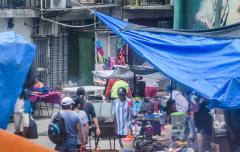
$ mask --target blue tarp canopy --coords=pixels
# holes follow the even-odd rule
[[[197,92],[198,94],[211,100],[210,107],[217,107],[225,109],[233,109],[240,108],[240,39],[236,38],[232,39],[204,37],[204,34],[196,36],[189,34],[180,34],[177,32],[164,32],[153,30],[147,30],[145,29],[141,31],[141,28],[136,29],[130,28],[127,30],[125,29],[129,27],[130,23],[96,12],[96,16],[104,23],[115,33],[126,41],[131,48],[140,56],[146,60],[157,69],[169,77]]]
[[[17,98],[21,91],[34,57],[35,55],[35,46],[27,41],[22,37],[14,32],[3,32],[5,33],[0,33],[0,113],[1,111],[0,118],[0,128],[5,129],[7,126],[9,119],[10,116],[13,112],[14,106]]]

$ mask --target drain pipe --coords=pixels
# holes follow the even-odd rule
[[[173,29],[182,29],[183,27],[183,17],[184,3],[183,5],[184,1],[182,0],[174,0],[174,22]]]

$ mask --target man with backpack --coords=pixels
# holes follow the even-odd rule
[[[52,123],[49,126],[48,133],[50,140],[56,144],[56,146],[55,150],[57,150],[61,152],[75,152],[77,148],[78,140],[78,136],[81,141],[83,141],[83,135],[81,127],[81,121],[78,114],[72,110],[73,108],[73,100],[69,97],[64,97],[61,102],[61,107],[63,109],[59,112],[53,115],[52,119]]]
[[[97,119],[95,110],[91,102],[86,101],[85,98],[85,89],[81,87],[80,86],[77,90],[77,96],[74,100],[75,104],[75,106],[77,106],[79,110],[82,110],[86,112],[88,118],[89,124],[90,127],[91,125],[92,120],[96,128],[96,135],[100,135],[101,132],[100,129],[98,122],[98,119]]]

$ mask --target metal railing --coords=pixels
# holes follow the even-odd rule
[[[120,3],[124,2],[123,3],[124,6],[130,5],[141,6],[146,6],[165,5],[169,5],[171,0],[75,0],[75,1],[85,5],[107,4]],[[41,2],[41,0],[4,0],[0,0],[0,9],[7,8],[7,9],[24,8],[40,8]],[[43,8],[51,9],[52,8],[60,8],[67,7],[65,8],[74,7],[80,7],[76,4],[71,2],[71,0],[57,0],[59,3],[60,4],[55,6],[56,3],[53,1],[56,1],[56,0],[42,0],[43,2]],[[66,4],[66,5],[64,4],[65,2]]]
[[[39,8],[40,6],[40,0],[0,0],[0,7],[1,9],[5,8],[9,9],[24,8]]]
[[[76,2],[74,2],[70,0],[57,0],[59,1],[55,3],[56,0],[42,0],[42,8],[45,9],[60,9],[76,7],[82,7],[77,4],[78,3],[85,5],[90,5],[107,4],[113,4],[115,0],[73,0]]]
[[[131,5],[138,6],[148,6],[163,5],[170,5],[170,0],[125,0],[124,3],[125,6]]]

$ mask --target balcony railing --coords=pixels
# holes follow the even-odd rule
[[[107,4],[113,4],[117,2],[117,0],[73,0],[76,2],[74,2],[70,0],[41,0],[42,2],[42,8],[45,9],[58,9],[71,8],[82,7],[77,4],[78,3],[85,5],[90,5]]]
[[[40,0],[0,0],[0,7],[1,9],[6,8],[10,9],[21,8],[40,8]]]
[[[125,6],[131,5],[138,6],[148,6],[163,5],[170,5],[172,2],[172,0],[125,0],[124,3]]]
[[[43,7],[43,9],[54,9],[67,7],[65,8],[74,7],[79,7],[78,5],[74,3],[70,0],[0,0],[0,9],[6,8],[11,9],[20,8],[24,9],[25,8],[40,8],[41,4],[41,1],[42,1]],[[116,3],[120,4],[120,3],[124,5],[125,6],[131,5],[138,6],[147,6],[164,5],[168,5],[172,3],[174,1],[172,0],[73,0],[75,1],[85,5],[89,5],[106,4],[116,4]],[[60,3],[56,5],[54,5],[57,3]],[[66,4],[66,5],[64,4],[65,2]],[[53,1],[56,1],[56,3],[55,2]]]

